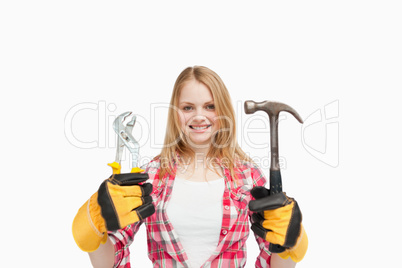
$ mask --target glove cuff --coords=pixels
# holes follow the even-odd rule
[[[295,246],[286,250],[284,252],[277,254],[283,259],[287,259],[289,256],[295,263],[300,262],[304,257],[307,251],[308,245],[308,238],[303,226],[302,224],[301,229],[302,227],[301,233],[299,237]]]
[[[75,218],[74,219],[72,228],[74,240],[80,249],[86,252],[92,252],[99,248],[100,243],[104,244],[107,240],[107,235],[104,221],[101,215],[100,211],[100,207],[97,202],[97,198],[98,194],[96,192],[79,210]]]

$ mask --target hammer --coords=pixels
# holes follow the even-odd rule
[[[285,111],[291,113],[301,124],[303,121],[298,113],[291,107],[283,103],[270,101],[256,102],[249,100],[244,103],[245,113],[248,114],[252,114],[260,110],[265,111],[268,115],[270,123],[270,140],[271,154],[270,177],[270,193],[271,195],[282,192],[282,183],[279,163],[278,142],[278,119],[280,111]]]
[[[269,175],[269,191],[264,187],[256,187],[251,191],[254,191],[253,197],[254,196],[262,199],[250,202],[249,207],[251,211],[256,211],[263,210],[263,208],[267,206],[272,207],[272,204],[267,204],[263,197],[269,195],[270,196],[275,195],[274,202],[278,204],[283,204],[286,200],[283,199],[285,195],[277,195],[282,192],[282,183],[281,172],[279,166],[278,139],[278,116],[281,111],[285,111],[291,113],[301,124],[303,121],[298,113],[290,106],[279,102],[265,101],[261,102],[247,101],[244,104],[244,109],[247,114],[251,114],[257,111],[265,111],[268,115],[271,134],[271,165]],[[285,250],[284,246],[273,244],[269,244],[269,250],[274,253],[279,253]],[[266,231],[261,229],[253,224],[251,228],[256,233],[265,238]],[[259,213],[256,213],[252,216],[258,217]],[[293,231],[299,231],[297,228]]]

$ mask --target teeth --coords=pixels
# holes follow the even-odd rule
[[[209,127],[211,125],[207,125],[207,126],[198,127],[192,126],[190,126],[192,129],[199,130],[205,129]]]

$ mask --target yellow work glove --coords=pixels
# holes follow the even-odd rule
[[[90,198],[79,210],[74,219],[72,228],[75,241],[82,251],[89,252],[93,252],[99,247],[100,243],[105,243],[107,239],[107,231],[112,231],[124,228],[128,225],[139,221],[153,214],[155,211],[150,194],[152,191],[152,184],[148,183],[138,184],[148,179],[148,174],[144,173],[127,173],[123,174],[114,174],[100,185],[99,190],[94,194]]]
[[[255,234],[270,242],[269,250],[274,253],[278,253],[278,255],[284,259],[290,257],[293,261],[298,262],[302,260],[307,250],[308,244],[308,240],[307,235],[302,225],[302,215],[299,207],[296,201],[292,198],[287,197],[285,193],[278,193],[270,195],[268,189],[259,186],[252,189],[251,194],[256,200],[250,201],[249,206],[250,211],[257,212],[252,215],[253,223],[251,227]]]

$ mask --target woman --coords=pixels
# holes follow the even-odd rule
[[[250,192],[255,186],[265,186],[266,180],[260,170],[240,148],[236,140],[235,116],[228,91],[218,75],[206,67],[197,66],[187,68],[179,75],[174,86],[168,118],[166,136],[161,154],[153,159],[144,169],[150,178],[146,182],[153,185],[150,194],[156,213],[146,213],[138,216],[137,221],[130,225],[114,232],[108,232],[108,238],[103,237],[103,244],[95,251],[89,253],[94,267],[129,267],[129,247],[140,226],[145,221],[148,240],[148,255],[155,267],[243,267],[246,262],[246,240],[249,234],[249,218],[252,213],[248,208],[249,202],[254,199]],[[300,251],[299,243],[293,248],[289,248],[280,256],[269,251],[269,242],[260,237],[256,236],[260,249],[260,253],[256,261],[256,267],[294,267],[295,263],[291,258],[300,261],[290,254],[295,247]],[[303,249],[299,256],[303,256],[308,244],[302,242]],[[272,234],[276,234],[276,230],[268,230]],[[144,204],[139,209],[150,205]],[[304,242],[308,238],[304,234]]]

